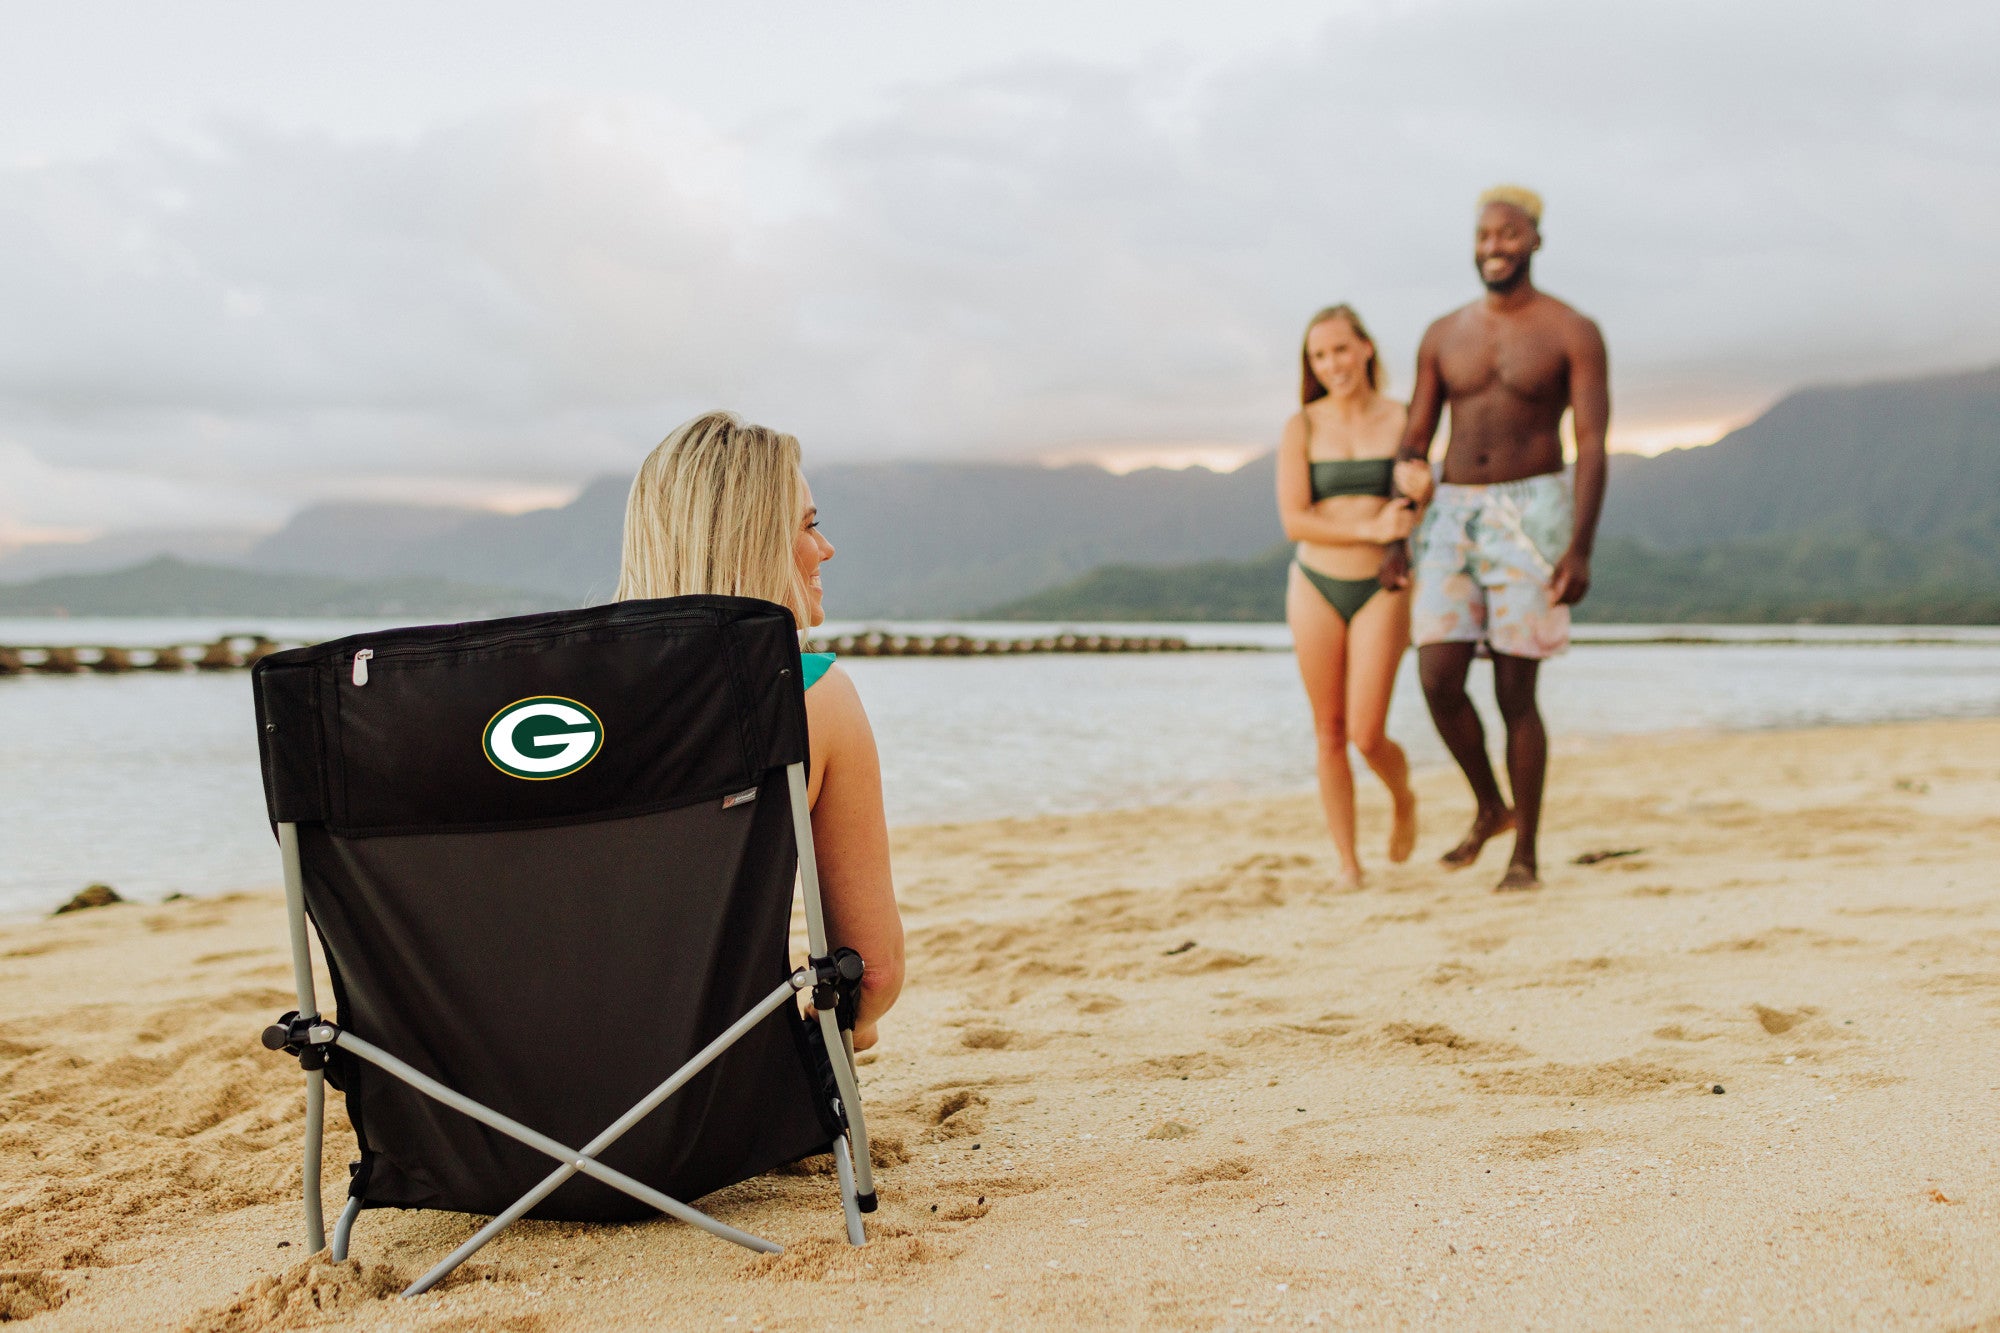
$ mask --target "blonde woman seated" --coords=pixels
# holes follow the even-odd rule
[[[729,413],[711,412],[681,425],[640,466],[627,503],[618,600],[716,594],[758,598],[789,607],[802,631],[825,621],[819,568],[835,551],[821,531],[811,492],[800,470],[800,445],[794,436],[743,423]],[[808,789],[819,876],[831,945],[856,949],[866,963],[853,1038],[857,1051],[876,1044],[878,1022],[899,996],[904,974],[904,937],[892,883],[878,754],[858,692],[831,654],[804,654],[810,758]]]

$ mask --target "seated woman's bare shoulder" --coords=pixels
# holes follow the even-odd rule
[[[816,807],[830,761],[841,767],[864,761],[875,763],[874,737],[864,706],[850,675],[839,664],[833,664],[805,694],[811,756],[809,796]]]
[[[903,981],[904,939],[892,882],[879,757],[866,713],[853,682],[845,671],[833,665],[806,694],[812,768],[808,787],[815,849],[832,938],[861,952],[866,964],[860,1015],[853,1034],[857,1051],[876,1042],[876,1020],[893,1004]]]

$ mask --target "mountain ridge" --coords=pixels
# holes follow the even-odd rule
[[[351,579],[196,563],[169,556],[161,556],[124,570],[54,575],[22,583],[0,584],[0,616],[266,616],[277,618],[308,616],[418,616],[443,619],[476,619],[554,609],[561,599],[518,590],[463,584],[427,576]]]
[[[1607,535],[1629,537],[1661,550],[1676,550],[1776,533],[1815,531],[1866,531],[1897,538],[1980,535],[2000,539],[2000,366],[1909,379],[1805,387],[1786,395],[1760,416],[1709,445],[1651,456],[1614,455],[1602,527]]]
[[[1713,444],[1646,457],[1613,454],[1600,543],[1631,542],[1630,561],[1601,570],[1598,593],[1610,594],[1617,579],[1645,574],[1648,551],[1687,577],[1718,578],[1722,568],[1674,560],[1716,547],[1753,561],[1772,558],[1764,539],[1816,534],[1867,565],[1866,542],[1904,562],[1944,562],[1957,572],[1951,586],[1977,590],[1985,577],[1978,551],[2000,548],[2000,366],[1909,379],[1801,388]],[[844,619],[966,616],[1068,585],[1100,568],[1172,569],[1255,561],[1282,538],[1273,500],[1275,457],[1267,452],[1234,471],[1145,469],[1120,476],[1095,467],[976,462],[811,463],[807,471],[837,555],[824,571],[829,602]],[[606,600],[614,591],[628,477],[605,475],[587,484],[570,505],[514,515],[416,505],[328,504],[309,507],[242,557],[250,568],[341,579],[423,577],[476,587],[512,589],[571,605]],[[1798,604],[1796,568],[1777,606]]]

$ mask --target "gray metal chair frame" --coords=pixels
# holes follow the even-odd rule
[[[554,1171],[403,1291],[406,1298],[425,1292],[574,1175],[583,1174],[714,1235],[762,1253],[782,1253],[780,1245],[729,1226],[596,1160],[607,1148],[752,1029],[801,992],[834,981],[814,853],[804,764],[786,766],[811,960],[581,1149],[562,1144],[449,1088],[386,1051],[319,1018],[296,824],[278,824],[299,1015],[293,1027],[301,1046],[316,1050],[320,1067],[306,1069],[306,1123],[303,1177],[306,1242],[310,1253],[326,1248],[320,1190],[325,1091],[324,1054],[331,1047],[347,1051],[438,1101],[560,1162]],[[850,1245],[866,1244],[863,1213],[874,1209],[875,1197],[869,1148],[855,1068],[851,1034],[840,1029],[834,1005],[818,1005],[817,1020],[833,1070],[847,1132],[832,1143]],[[330,1257],[345,1260],[361,1200],[351,1199],[337,1220]]]

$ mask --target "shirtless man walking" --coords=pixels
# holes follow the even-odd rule
[[[1433,323],[1423,337],[1396,477],[1402,493],[1430,502],[1412,544],[1390,548],[1380,576],[1384,587],[1399,588],[1414,578],[1412,637],[1418,646],[1420,676],[1434,724],[1473,788],[1478,808],[1468,835],[1442,859],[1449,869],[1470,866],[1489,839],[1513,827],[1515,847],[1498,891],[1539,888],[1536,839],[1546,766],[1547,739],[1534,697],[1539,664],[1568,647],[1570,608],[1589,590],[1589,561],[1606,478],[1605,444],[1609,413],[1606,348],[1594,322],[1531,283],[1531,257],[1541,246],[1541,199],[1523,188],[1500,185],[1480,197],[1474,259],[1487,295]],[[1507,765],[1514,804],[1510,810],[1497,785],[1480,721],[1465,688],[1468,670],[1481,641],[1492,654],[1497,702],[1507,728]],[[1452,422],[1442,481],[1434,487],[1428,460],[1442,411],[1448,404]],[[1577,452],[1574,493],[1565,478],[1560,421],[1573,408]]]

